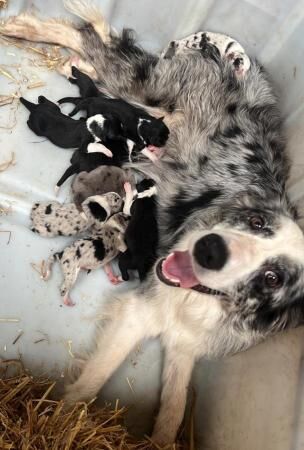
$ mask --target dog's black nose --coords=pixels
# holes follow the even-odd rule
[[[224,239],[220,236],[214,233],[205,236],[196,242],[194,249],[194,257],[197,262],[204,268],[211,270],[219,270],[223,268],[228,259],[228,250]]]

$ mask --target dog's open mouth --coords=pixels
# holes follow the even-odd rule
[[[223,292],[209,288],[201,284],[195,275],[193,269],[190,255],[188,251],[174,251],[166,258],[162,258],[158,263],[156,267],[156,273],[160,281],[170,286],[192,289],[202,293],[213,295],[224,296]]]

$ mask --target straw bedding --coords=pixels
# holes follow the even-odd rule
[[[0,450],[71,450],[80,449],[101,450],[105,449],[112,450],[144,450],[160,448],[147,439],[138,442],[127,432],[123,422],[125,410],[117,405],[114,409],[109,407],[99,408],[93,404],[78,403],[69,411],[64,410],[64,402],[50,399],[51,394],[57,384],[45,378],[35,378],[24,372],[21,374],[0,379]],[[187,445],[177,444],[166,449],[185,449]]]

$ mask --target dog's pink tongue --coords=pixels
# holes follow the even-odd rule
[[[180,287],[185,288],[190,288],[199,284],[199,282],[194,273],[192,268],[191,259],[188,251],[177,251],[170,254],[162,264],[162,270],[165,277],[175,282],[179,283]]]

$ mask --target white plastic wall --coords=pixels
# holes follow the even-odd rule
[[[7,216],[0,214],[0,357],[13,359],[21,354],[26,364],[34,370],[59,376],[73,353],[83,350],[89,342],[94,328],[94,311],[103,301],[104,293],[118,288],[111,287],[101,271],[81,276],[73,294],[77,304],[75,308],[61,307],[58,288],[61,279],[57,266],[49,283],[42,282],[30,264],[44,260],[52,250],[63,248],[67,239],[43,239],[28,230],[28,215],[32,203],[37,200],[53,199],[53,187],[68,161],[71,152],[57,148],[33,135],[26,125],[27,112],[20,106],[16,115],[16,125],[11,129],[4,128],[13,120],[11,106],[0,107],[0,164],[7,159],[13,150],[16,155],[16,165],[0,173],[0,207],[11,205],[13,211]],[[182,37],[197,30],[210,30],[230,34],[240,41],[251,55],[255,55],[265,64],[279,90],[283,112],[285,112],[290,153],[294,162],[289,189],[294,199],[303,201],[304,83],[303,55],[304,45],[304,0],[216,0],[145,0],[99,0],[100,5],[110,22],[119,29],[123,26],[136,28],[141,43],[149,50],[159,50],[172,38]],[[193,381],[197,395],[196,408],[196,429],[201,448],[212,450],[299,450],[304,448],[304,400],[303,328],[276,337],[245,353],[217,362],[202,362],[195,370]],[[148,342],[133,353],[104,389],[102,398],[111,399],[120,398],[123,403],[132,404],[130,420],[135,431],[151,421],[158,397],[161,357],[158,342]],[[20,81],[19,85],[0,74],[0,96],[20,90],[24,96],[34,101],[41,92],[52,100],[76,93],[77,89],[55,73],[34,67],[28,54],[14,47],[0,46],[0,68],[9,70]],[[69,16],[63,9],[61,0],[49,2],[36,0],[31,1],[9,0],[8,9],[0,11],[1,18],[27,10],[32,10],[43,16]],[[45,81],[46,86],[39,89],[26,90],[23,75]],[[59,195],[62,201],[68,198],[68,186]],[[12,64],[21,64],[21,73],[12,68]],[[22,330],[23,334],[14,345],[14,340]],[[18,322],[8,322],[4,319],[16,319]]]

